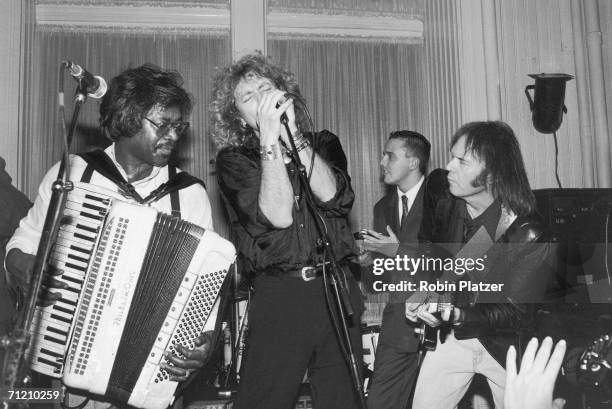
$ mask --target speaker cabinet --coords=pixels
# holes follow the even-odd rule
[[[609,243],[612,238],[612,189],[542,189],[534,191],[539,212],[551,230],[558,244],[557,258],[558,264],[557,279],[559,287],[564,291],[565,301],[604,303],[612,302],[612,249]]]

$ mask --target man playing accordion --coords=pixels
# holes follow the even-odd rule
[[[112,80],[100,106],[100,124],[105,136],[113,142],[106,150],[82,155],[70,155],[69,180],[93,184],[109,190],[122,192],[128,202],[139,202],[154,192],[160,192],[165,184],[170,186],[178,174],[182,176],[179,188],[165,195],[155,196],[150,200],[150,206],[163,213],[168,213],[209,230],[213,229],[210,203],[203,183],[168,164],[169,158],[189,124],[186,120],[192,109],[192,97],[182,86],[182,77],[176,72],[163,70],[149,63],[139,67],[126,70]],[[58,175],[59,162],[49,170],[42,180],[34,206],[23,220],[8,244],[6,263],[10,284],[14,287],[26,288],[33,269],[35,258],[52,192],[51,186]],[[178,350],[185,358],[174,356],[166,357],[173,367],[162,361],[160,366],[167,370],[172,381],[184,381],[197,369],[203,365],[210,351],[214,320],[208,320],[203,332],[195,342],[196,347],[191,350],[178,346]],[[56,291],[64,286],[62,282],[46,277],[44,282],[48,287],[44,303],[59,303],[62,295]],[[109,407],[110,403],[92,402],[87,407]],[[68,399],[71,404],[78,403],[84,399],[73,395]],[[217,312],[218,300],[212,313]]]

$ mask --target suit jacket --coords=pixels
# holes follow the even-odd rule
[[[4,268],[5,248],[7,242],[13,234],[18,225],[20,220],[26,215],[31,206],[30,202],[26,196],[11,184],[11,177],[5,172],[5,163],[4,159],[0,157],[0,336],[8,333],[11,325],[11,321],[15,312],[12,300],[8,293],[8,286],[6,279]],[[0,356],[4,353],[0,350]]]
[[[447,188],[446,171],[437,168],[427,176],[417,194],[408,214],[408,218],[406,224],[400,228],[400,221],[398,213],[398,204],[399,198],[395,187],[391,188],[388,193],[374,206],[374,230],[380,233],[386,234],[386,225],[390,226],[399,239],[400,243],[397,254],[413,254],[417,244],[419,231],[423,228],[422,223],[429,225],[433,217],[433,211],[438,200],[447,196]],[[414,324],[405,318],[405,300],[408,294],[404,293],[391,293],[383,314],[383,325],[379,342],[391,345],[400,351],[411,352],[417,351],[419,342],[414,333]],[[406,279],[406,272],[389,271],[379,278],[386,282],[399,282]]]
[[[407,223],[400,229],[400,221],[398,213],[398,203],[399,199],[396,187],[392,189],[374,206],[374,230],[381,233],[386,234],[386,225],[390,226],[397,236],[401,243],[416,243],[422,217],[423,209],[423,202],[425,183],[423,183],[417,194],[408,214]]]

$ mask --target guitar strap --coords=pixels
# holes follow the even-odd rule
[[[494,242],[483,224],[470,239],[456,254],[455,258],[473,259],[478,258],[482,256],[493,246]]]
[[[494,244],[507,230],[517,217],[510,211],[502,206],[500,218],[496,228],[495,241],[491,238],[484,225],[480,227],[467,243],[456,253],[455,258],[472,259],[472,260],[483,257],[491,248]],[[475,280],[481,280],[489,270],[485,269],[481,272],[471,271],[470,274]],[[451,274],[458,275],[451,271]]]

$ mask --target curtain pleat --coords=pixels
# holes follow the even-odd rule
[[[458,51],[458,41],[456,5],[448,0],[428,0],[426,7],[425,44],[426,74],[429,112],[426,116],[429,120],[426,135],[432,144],[430,168],[445,167],[449,157],[449,146],[451,137],[461,124],[461,90],[459,74]]]

